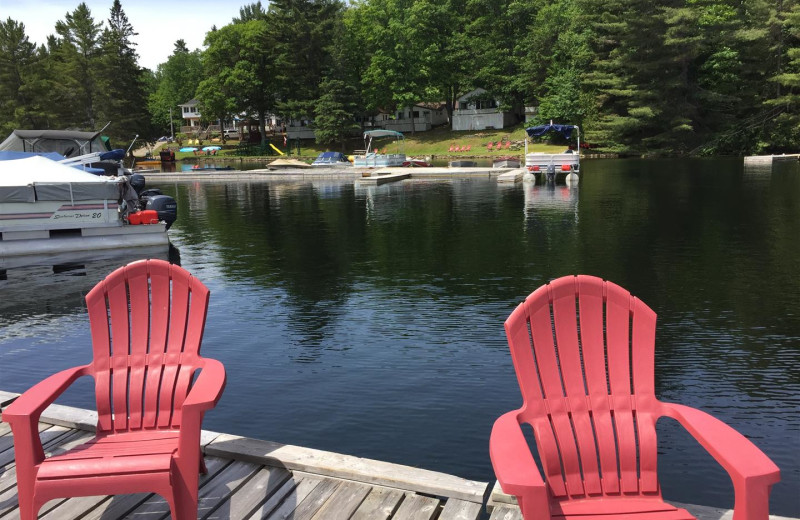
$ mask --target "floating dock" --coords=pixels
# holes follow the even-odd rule
[[[403,180],[410,178],[412,174],[408,171],[404,172],[392,172],[384,173],[382,170],[374,174],[367,177],[360,177],[356,179],[356,183],[362,185],[373,185],[378,186],[387,183]]]
[[[525,169],[517,169],[498,175],[497,180],[498,183],[514,183],[523,181],[523,176],[525,172]]]
[[[745,166],[760,166],[771,165],[776,162],[781,162],[796,161],[800,160],[800,154],[784,154],[780,155],[750,156],[743,157]]]
[[[475,520],[489,516],[490,520],[523,520],[515,498],[503,493],[497,483],[489,495],[489,483],[469,480],[442,473],[369,459],[204,430],[200,439],[209,473],[200,476],[198,518],[205,520],[276,519],[291,518],[295,520]],[[125,495],[80,497],[51,500],[39,511],[39,518],[51,520],[109,520],[142,518],[163,520],[169,516],[169,506],[160,495],[141,493]],[[54,404],[44,411],[38,426],[45,452],[49,455],[73,448],[92,438],[97,418],[96,412]],[[16,474],[12,435],[8,424],[0,421],[0,515],[4,520],[18,518]],[[698,520],[732,520],[732,510],[676,503],[696,516]],[[0,391],[0,410],[19,395]],[[772,515],[769,520],[797,520]]]

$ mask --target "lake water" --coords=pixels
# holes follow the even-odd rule
[[[203,352],[225,363],[229,383],[219,406],[206,416],[205,428],[423,467],[480,480],[494,480],[487,450],[492,421],[521,402],[504,334],[502,321],[527,294],[554,277],[576,273],[593,274],[614,281],[641,298],[658,313],[656,385],[659,398],[702,408],[731,424],[761,447],[781,468],[783,481],[773,488],[771,512],[800,517],[800,164],[781,164],[770,170],[744,171],[740,160],[586,160],[579,186],[503,186],[490,179],[414,180],[363,189],[350,182],[288,183],[178,183],[159,186],[178,199],[180,215],[170,234],[174,248],[169,255],[206,283],[212,291]],[[34,268],[9,271],[0,284],[0,390],[22,391],[50,373],[90,360],[90,338],[82,295],[123,260],[106,260],[63,272]],[[732,487],[725,474],[686,433],[666,419],[659,424],[659,471],[665,497],[677,501],[733,507]],[[90,382],[82,381],[58,402],[92,408]]]

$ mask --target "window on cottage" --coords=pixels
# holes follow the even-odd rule
[[[415,118],[419,118],[420,116],[420,115],[419,111],[415,110],[414,112],[413,110],[413,117]]]

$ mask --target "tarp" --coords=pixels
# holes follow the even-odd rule
[[[37,200],[62,200],[69,201],[102,199],[119,200],[125,179],[120,177],[101,177],[61,164],[40,156],[34,156],[24,159],[0,161],[0,202],[33,202]]]
[[[71,157],[96,152],[106,152],[110,148],[99,138],[99,132],[89,132],[54,130],[14,130],[0,145],[0,151],[43,152],[56,152],[66,157]]]
[[[529,137],[539,137],[551,131],[554,131],[562,134],[565,138],[570,139],[572,132],[576,127],[572,125],[551,124],[532,127],[527,128],[526,131]]]
[[[367,139],[369,137],[383,137],[390,136],[397,137],[403,139],[404,137],[402,133],[395,131],[389,130],[385,130],[369,130],[364,132],[364,139]]]

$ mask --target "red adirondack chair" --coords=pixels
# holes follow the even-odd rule
[[[225,385],[225,370],[220,362],[199,356],[210,291],[182,268],[160,260],[141,260],[117,269],[94,287],[86,297],[92,335],[93,360],[90,364],[69,369],[53,375],[31,388],[3,411],[2,419],[10,424],[14,438],[20,519],[34,520],[42,505],[53,498],[143,492],[155,492],[168,499],[173,519],[197,518],[198,474],[206,471],[199,445],[203,413],[217,404]],[[86,375],[94,377],[98,417],[97,432],[94,439],[62,454],[45,458],[36,426],[42,411],[77,378]],[[202,370],[194,385],[191,380],[197,370]]]
[[[656,314],[645,304],[615,284],[590,276],[567,276],[540,287],[518,306],[504,324],[524,404],[519,410],[506,413],[495,422],[490,439],[490,455],[498,481],[505,492],[516,496],[525,520],[548,518],[682,520],[694,518],[686,511],[663,502],[656,472],[657,448],[655,422],[662,415],[678,420],[726,470],[733,480],[735,495],[734,519],[739,520],[767,519],[770,486],[779,480],[779,468],[750,441],[724,423],[699,410],[657,400],[654,393],[654,351]],[[544,480],[535,462],[519,425],[531,424],[544,471]]]
[[[465,147],[463,151],[469,152],[470,150],[471,152],[471,144]]]
[[[449,148],[449,152],[454,152],[455,150],[455,145],[453,144],[451,144]]]
[[[487,145],[487,150],[490,151],[492,150],[494,145],[492,141],[490,141]]]
[[[509,141],[507,141],[505,145],[505,149],[507,150],[510,149],[511,145],[511,142]]]

